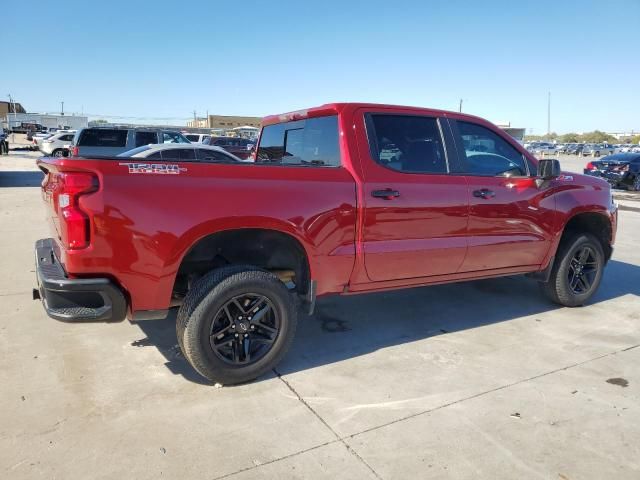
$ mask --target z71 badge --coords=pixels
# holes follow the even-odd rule
[[[119,165],[128,167],[129,173],[140,174],[170,174],[175,175],[188,170],[187,169],[174,164],[158,164],[136,163],[119,163]]]

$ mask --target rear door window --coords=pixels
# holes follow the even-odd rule
[[[340,166],[340,157],[338,125],[337,116],[327,116],[270,125],[263,128],[257,155],[257,162],[290,165],[325,166]]]
[[[371,114],[367,120],[367,134],[370,145],[371,154],[375,161],[384,167],[407,173],[444,174],[448,173],[447,160],[439,125],[437,118],[408,115]]]
[[[136,147],[152,144],[157,144],[158,138],[157,132],[148,132],[140,131],[135,133],[135,143]]]
[[[78,142],[78,146],[93,147],[125,147],[127,139],[128,131],[126,130],[104,129],[88,129],[82,131]]]

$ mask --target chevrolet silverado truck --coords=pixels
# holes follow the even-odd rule
[[[42,158],[37,163],[45,175],[41,188],[53,237],[36,242],[38,288],[33,291],[51,318],[73,322],[166,319],[170,307],[179,307],[176,319],[177,340],[187,361],[202,375],[214,383],[231,384],[249,381],[275,367],[293,341],[299,311],[312,312],[317,297],[332,294],[352,294],[521,274],[529,275],[553,302],[569,307],[584,305],[597,290],[614,243],[618,213],[609,186],[603,179],[561,171],[557,159],[538,160],[493,124],[474,116],[430,109],[372,104],[338,103],[265,118],[251,163],[200,159],[197,145],[184,145],[195,150],[183,160],[108,158]]]

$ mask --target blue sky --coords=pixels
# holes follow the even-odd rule
[[[154,121],[184,124],[193,112],[263,116],[334,101],[364,101],[425,106],[456,110],[461,97],[466,111],[496,122],[507,121],[539,134],[547,129],[547,91],[552,93],[552,130],[559,132],[593,130],[640,130],[640,0],[578,1],[465,1],[459,0],[387,1],[231,1],[147,2],[110,0],[102,1],[30,1],[28,7],[14,1],[4,6],[0,43],[5,47],[0,73],[1,99],[9,93],[30,111],[59,111],[61,99],[65,101],[65,111],[105,116],[137,117],[139,124]]]

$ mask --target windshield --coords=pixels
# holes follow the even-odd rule
[[[163,136],[162,143],[177,143],[181,144],[183,143],[187,144],[192,143],[180,133],[176,132],[163,132],[162,134]]]

